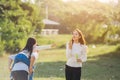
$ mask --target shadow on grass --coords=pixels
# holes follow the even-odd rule
[[[35,69],[35,77],[39,77],[37,78],[41,77],[39,78],[45,77],[43,78],[56,77],[64,77],[64,76],[65,62],[60,61],[56,62],[42,62],[35,64],[37,65]]]
[[[88,57],[89,60],[85,63],[84,64],[82,70],[82,76],[84,80],[120,80],[120,51],[116,51],[112,52],[103,54],[105,55],[101,55],[90,57]]]
[[[103,55],[94,56],[92,57],[88,57],[88,61],[87,62],[83,64],[82,73],[82,80],[120,80],[120,51],[115,51],[113,52],[107,53]],[[65,63],[64,61],[60,61],[58,62],[47,62],[41,63],[43,62],[37,63],[37,66],[35,70],[35,77],[40,78],[46,78],[53,77],[60,78],[58,77],[63,78],[65,77],[64,72],[65,67]]]

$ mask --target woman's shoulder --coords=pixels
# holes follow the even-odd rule
[[[67,41],[66,44],[68,45],[72,43],[72,41]]]
[[[70,42],[71,41],[67,41],[66,44],[69,44]]]
[[[38,52],[34,52],[30,55],[33,56],[37,59],[38,57]]]
[[[68,42],[70,41],[66,42],[66,45],[69,45],[70,42]]]
[[[17,54],[11,54],[13,55],[9,55],[9,58],[13,59],[13,57],[14,59]]]
[[[31,55],[34,55],[39,54],[37,53],[39,52],[35,51],[31,53],[33,54]]]

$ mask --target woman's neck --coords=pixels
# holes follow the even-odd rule
[[[79,43],[79,41],[77,40],[75,40],[74,43]]]

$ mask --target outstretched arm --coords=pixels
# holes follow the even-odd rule
[[[55,44],[50,44],[52,45],[49,45],[37,46],[33,49],[36,50],[38,51],[41,50],[49,49],[56,46]]]

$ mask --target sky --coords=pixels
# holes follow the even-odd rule
[[[35,2],[35,0],[31,0],[29,1],[34,4]],[[23,2],[26,2],[30,0],[20,0]]]
[[[119,0],[97,0],[104,3],[108,3],[109,1],[113,1],[115,3],[119,2],[117,1]],[[30,3],[35,3],[35,0],[29,0],[32,2]],[[27,0],[20,0],[24,2],[29,1]],[[62,0],[65,2],[70,1],[68,0]],[[79,1],[77,0],[71,0],[74,1]]]
[[[100,2],[109,3],[107,2],[112,1],[116,3],[119,1],[117,0],[99,0]]]
[[[109,3],[107,2],[112,1],[116,3],[119,1],[117,0],[97,0],[104,3]],[[65,2],[70,1],[68,0],[62,0]],[[79,1],[77,0],[71,0],[74,1]]]

